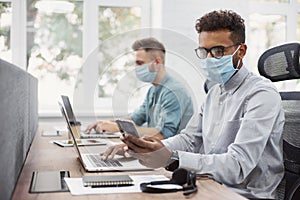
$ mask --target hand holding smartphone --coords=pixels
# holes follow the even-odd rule
[[[140,137],[139,136],[138,132],[133,122],[129,120],[119,119],[117,119],[116,122],[119,128],[121,133],[127,133],[132,135],[136,137]]]

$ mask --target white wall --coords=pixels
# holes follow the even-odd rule
[[[242,0],[223,1],[217,0],[206,1],[202,0],[167,0],[161,1],[153,0],[152,9],[153,18],[152,21],[152,25],[163,29],[163,32],[167,34],[159,38],[166,46],[167,50],[172,51],[167,53],[166,65],[172,68],[180,75],[179,79],[183,79],[193,94],[194,104],[198,106],[202,103],[205,95],[203,88],[204,79],[201,77],[200,73],[196,70],[198,58],[196,57],[194,49],[198,47],[198,35],[195,29],[196,20],[209,11],[223,9],[230,9],[239,13],[243,18],[248,15],[247,10],[248,5]]]

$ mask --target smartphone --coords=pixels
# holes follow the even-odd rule
[[[116,122],[119,128],[121,133],[126,133],[136,136],[134,137],[139,137],[138,131],[137,130],[133,122],[129,120],[119,119],[117,119]]]

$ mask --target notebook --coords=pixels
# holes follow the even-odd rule
[[[109,171],[131,171],[148,170],[152,170],[152,168],[148,168],[140,164],[138,160],[134,158],[126,158],[122,156],[115,156],[118,158],[111,160],[102,160],[100,155],[101,154],[97,153],[94,154],[81,152],[81,150],[78,145],[71,127],[69,120],[67,116],[64,108],[60,102],[58,102],[62,113],[66,121],[69,130],[73,140],[74,145],[73,145],[78,155],[79,159],[85,170],[90,172]]]
[[[77,121],[70,102],[69,99],[69,97],[64,95],[61,95],[61,96],[66,113],[67,116],[70,122],[70,124],[79,124],[81,123]],[[89,134],[84,132],[82,129],[80,133],[82,139],[83,138],[99,138],[103,137],[108,138],[119,138],[121,135],[121,133],[114,133],[102,132],[98,133],[94,132],[89,133]]]
[[[129,186],[134,184],[132,179],[128,176],[130,175],[98,175],[94,176],[83,176],[82,178],[83,184],[86,188],[87,186],[96,187],[110,187],[114,186],[116,187],[125,186]]]

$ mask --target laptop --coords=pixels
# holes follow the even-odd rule
[[[140,164],[138,160],[134,158],[126,158],[122,156],[116,156],[116,159],[110,160],[102,160],[100,154],[98,153],[83,153],[78,145],[77,140],[75,139],[73,131],[72,131],[70,122],[67,116],[64,108],[62,104],[59,102],[59,106],[63,116],[64,116],[66,122],[72,138],[73,140],[74,145],[73,145],[78,155],[80,161],[85,170],[89,172],[115,171],[132,171],[149,170],[153,170],[152,168],[148,168]]]
[[[67,116],[71,125],[74,124],[79,124],[81,123],[77,121],[72,108],[70,101],[68,96],[62,95],[61,96],[66,113]],[[97,133],[95,132],[86,133],[83,131],[81,131],[80,134],[81,138],[103,138],[101,137],[108,138],[119,138],[121,135],[121,133],[117,133],[101,132],[99,133],[98,131]]]

